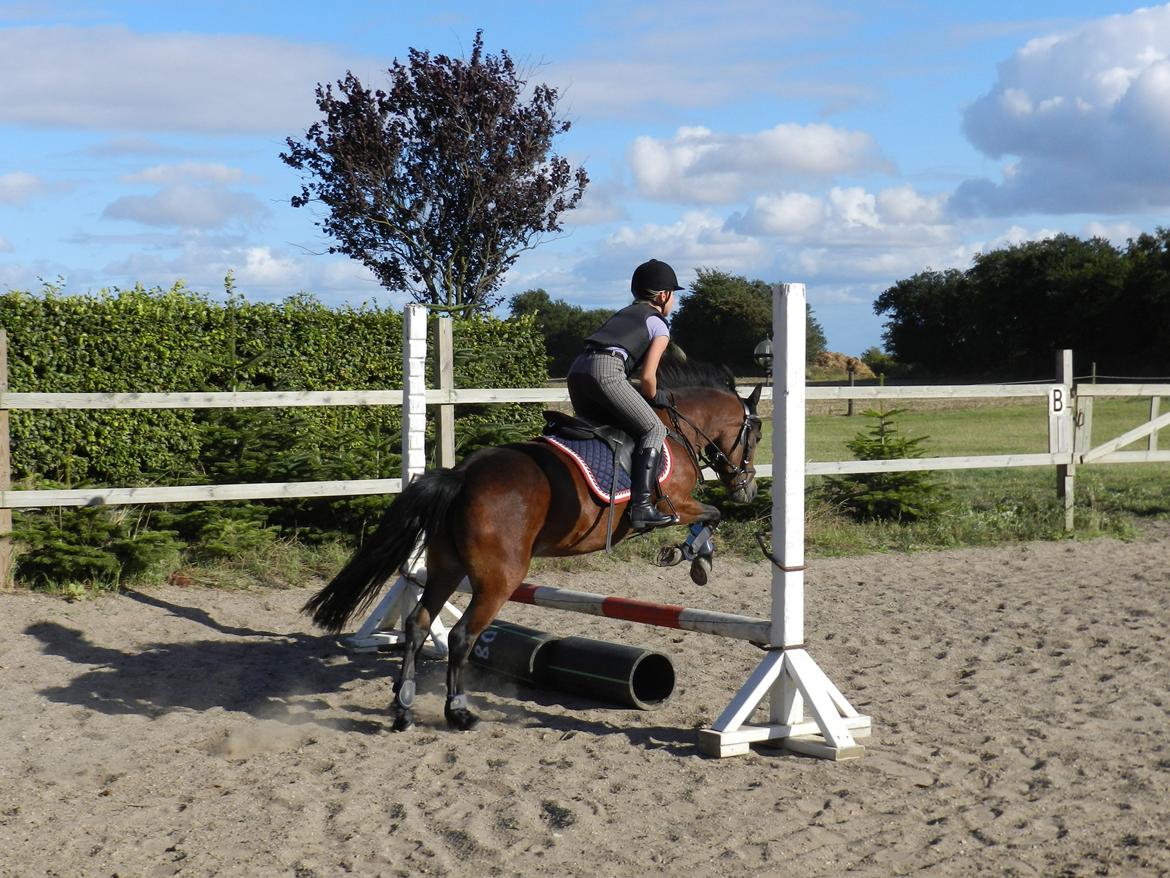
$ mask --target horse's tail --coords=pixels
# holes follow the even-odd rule
[[[422,533],[428,542],[445,531],[448,512],[452,502],[462,490],[464,470],[439,469],[427,472],[413,480],[389,507],[378,527],[330,582],[301,609],[319,626],[331,632],[339,632],[352,615],[368,607],[386,581],[409,559]]]

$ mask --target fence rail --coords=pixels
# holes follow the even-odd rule
[[[1049,408],[1049,448],[1047,452],[886,460],[809,461],[805,473],[816,476],[890,472],[1054,466],[1068,481],[1078,464],[1170,462],[1170,450],[1157,449],[1158,430],[1170,426],[1170,413],[1159,414],[1159,397],[1170,397],[1170,384],[1084,384],[1071,382],[1071,359],[1066,356],[1068,381],[1049,384],[1003,384],[915,386],[808,386],[808,401],[1045,398]],[[121,393],[58,393],[8,392],[0,385],[0,422],[13,410],[100,410],[368,406],[409,406],[409,387],[401,389],[332,391]],[[31,490],[12,490],[7,483],[0,484],[0,514],[15,509],[68,506],[118,505],[388,494],[402,491],[402,478],[305,482]],[[440,389],[416,389],[416,404],[439,408],[447,417],[455,405],[505,403],[569,403],[566,388],[457,389],[450,374],[440,376]],[[1150,419],[1146,424],[1097,446],[1091,447],[1091,405],[1096,397],[1150,397]],[[0,438],[0,463],[8,454],[6,430]],[[1146,450],[1120,450],[1147,437]],[[759,476],[771,477],[771,465],[757,465]],[[440,431],[439,441],[450,443],[450,429]],[[772,399],[772,387],[764,386],[760,397]],[[451,461],[454,452],[440,449],[442,457]],[[1072,482],[1065,481],[1060,490],[1071,492]],[[706,480],[716,477],[710,470],[703,470]]]

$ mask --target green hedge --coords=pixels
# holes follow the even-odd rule
[[[170,391],[383,389],[402,387],[402,316],[376,307],[331,309],[304,295],[276,304],[247,302],[234,295],[221,302],[177,285],[170,289],[111,290],[91,295],[64,295],[51,286],[38,294],[16,291],[0,295],[0,325],[8,332],[10,390],[29,392],[161,392]],[[401,413],[396,406],[303,409],[13,412],[11,421],[14,479],[76,486],[207,481],[210,474],[230,470],[243,480],[260,481],[305,469],[301,456],[318,456],[310,468],[330,470],[320,478],[397,476]],[[537,387],[545,382],[543,341],[532,321],[501,321],[475,317],[455,321],[456,384],[465,387]],[[529,405],[460,410],[457,425],[462,448],[474,447],[478,436],[512,425],[521,432],[538,428],[540,420]],[[248,467],[246,448],[225,456],[218,437],[225,419],[235,427],[259,424],[271,436],[284,424],[289,433],[271,447],[252,449],[268,461]]]
[[[402,387],[402,314],[370,306],[330,308],[303,294],[278,303],[251,303],[235,293],[229,276],[226,298],[217,300],[178,284],[169,289],[117,289],[84,295],[66,295],[51,285],[36,293],[15,291],[0,295],[0,324],[8,333],[10,390],[17,392],[140,392],[391,389]],[[306,481],[328,479],[397,477],[400,473],[401,407],[358,407],[112,411],[13,411],[10,419],[13,477],[19,487]],[[547,379],[543,338],[531,319],[506,321],[472,316],[454,321],[456,384],[463,387],[540,387]],[[249,504],[247,517],[259,530],[360,532],[390,498],[372,497]],[[465,454],[482,445],[534,435],[540,427],[539,405],[461,406],[456,417],[458,453]],[[149,517],[196,543],[224,530],[224,520],[239,521],[241,511],[226,504],[198,504],[224,510],[172,509]],[[57,511],[54,533],[70,529]]]

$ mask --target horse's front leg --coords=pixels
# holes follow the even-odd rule
[[[690,575],[693,582],[698,585],[706,585],[713,567],[714,546],[713,535],[714,529],[721,518],[721,511],[715,507],[702,503],[689,496],[685,504],[680,504],[679,513],[683,523],[689,523],[691,527],[687,539],[682,545],[675,547],[666,547],[659,553],[659,562],[661,566],[670,566],[684,560],[691,561]]]

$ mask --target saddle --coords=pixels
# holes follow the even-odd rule
[[[544,411],[545,425],[543,435],[547,437],[556,437],[581,442],[596,440],[602,443],[611,453],[622,471],[628,476],[632,468],[632,455],[635,444],[629,434],[616,426],[592,421],[554,410]]]
[[[632,458],[636,442],[630,435],[618,427],[589,420],[551,410],[544,413],[546,424],[541,438],[560,450],[578,466],[590,490],[599,501],[609,506],[609,522],[607,526],[607,552],[610,547],[615,504],[630,499]],[[664,445],[658,476],[660,481],[666,480],[672,468],[672,458],[668,447]]]

